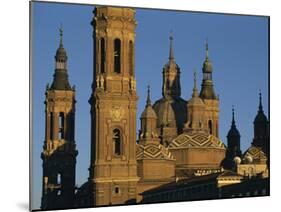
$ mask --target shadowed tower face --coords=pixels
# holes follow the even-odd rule
[[[234,112],[234,108],[232,108],[232,118],[231,127],[227,135],[227,146],[226,157],[223,163],[224,168],[229,169],[235,169],[236,166],[234,157],[238,157],[241,158],[242,154],[240,147],[240,134],[236,126]]]
[[[135,35],[136,22],[135,19],[135,10],[126,8],[100,7],[96,7],[92,23],[93,27],[94,53],[94,77],[92,87],[92,95],[89,101],[91,105],[91,154],[90,175],[89,179],[93,186],[93,190],[92,205],[101,205],[122,204],[136,201],[136,187],[138,179],[137,175],[136,158],[136,109],[137,104],[136,83],[134,69],[134,57]]]
[[[259,96],[259,103],[258,112],[255,118],[254,123],[254,138],[252,144],[253,146],[262,147],[263,150],[267,155],[268,153],[269,139],[269,122],[265,114],[264,113],[262,103],[262,96],[260,91]]]
[[[75,171],[77,151],[74,138],[75,108],[75,92],[73,88],[71,88],[68,80],[67,67],[67,55],[62,43],[62,29],[60,29],[60,44],[55,57],[55,70],[54,79],[51,86],[47,85],[46,91],[45,108],[45,139],[43,149],[41,156],[43,163],[42,197],[41,205],[41,209],[53,209],[73,207],[75,190]]]

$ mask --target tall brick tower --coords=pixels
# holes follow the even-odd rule
[[[127,8],[107,7],[96,7],[94,17],[92,22],[93,28],[94,52],[94,68],[92,88],[92,94],[89,102],[91,106],[91,154],[90,175],[89,179],[93,186],[93,205],[105,205],[131,203],[136,202],[136,188],[138,180],[137,174],[136,155],[136,117],[137,103],[136,84],[134,66],[135,30],[136,26],[135,15],[135,10]]]

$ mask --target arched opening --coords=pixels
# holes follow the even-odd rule
[[[61,195],[61,191],[62,177],[60,173],[58,173],[57,176],[57,183],[58,187],[57,191],[57,195]]]
[[[100,61],[101,59],[100,64],[100,69],[101,73],[105,73],[105,39],[103,38],[101,38],[101,56]]]
[[[213,133],[213,129],[212,122],[210,119],[208,122],[209,133],[212,134]]]
[[[116,73],[120,73],[121,71],[121,43],[120,39],[115,39],[114,42],[114,72]]]
[[[57,178],[57,184],[60,185],[61,183],[61,175],[62,174],[58,173]]]
[[[50,135],[50,139],[53,140],[53,126],[54,128],[53,120],[54,122],[53,112],[51,112],[50,115],[50,127],[49,131]]]
[[[121,133],[119,129],[114,129],[113,132],[113,139],[114,153],[116,156],[120,156],[121,154]]]
[[[64,114],[65,113],[61,112],[59,114],[59,139],[64,139]]]
[[[210,73],[204,73],[203,76],[204,80],[212,80],[212,74]]]
[[[129,72],[132,77],[134,74],[133,60],[133,56],[134,52],[132,51],[134,51],[133,47],[133,43],[131,40],[129,43],[129,58],[128,56],[129,62]]]

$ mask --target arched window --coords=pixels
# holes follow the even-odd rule
[[[119,194],[120,192],[120,191],[119,187],[115,187],[115,194]]]
[[[115,39],[114,42],[114,72],[116,73],[120,73],[121,71],[121,43],[120,39]]]
[[[208,122],[209,133],[212,134],[213,133],[213,129],[212,122],[210,119]]]
[[[101,59],[100,64],[100,69],[101,73],[105,73],[105,39],[103,38],[101,38],[101,56],[100,61]]]
[[[53,123],[54,117],[53,116],[53,112],[51,112],[50,115],[50,130],[49,128],[50,135],[50,139],[53,140],[53,130],[54,124]]]
[[[113,142],[114,150],[114,154],[118,156],[121,155],[121,133],[119,129],[114,129],[113,132]]]
[[[62,174],[58,173],[57,178],[57,184],[61,184],[61,175]]]
[[[129,56],[128,54],[129,58],[128,56],[129,62],[129,72],[132,77],[134,75],[134,71],[133,58],[134,51],[133,47],[133,43],[131,40],[129,43]]]
[[[61,195],[61,191],[62,177],[60,173],[58,173],[57,176],[57,185],[59,185],[59,187],[57,191],[57,195]]]
[[[59,114],[59,139],[64,139],[64,114],[65,113],[61,112]]]

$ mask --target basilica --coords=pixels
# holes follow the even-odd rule
[[[78,153],[75,141],[75,87],[70,85],[68,78],[67,65],[67,53],[63,45],[63,33],[60,29],[60,42],[55,57],[55,70],[53,82],[46,87],[45,100],[45,137],[42,154],[43,166],[41,209],[54,209],[116,205],[202,199],[221,198],[240,196],[262,196],[269,194],[269,122],[263,111],[261,93],[257,116],[254,120],[254,138],[251,146],[242,154],[240,147],[240,133],[236,126],[234,110],[231,126],[227,136],[227,146],[221,141],[219,133],[219,99],[216,93],[212,76],[213,68],[209,55],[208,43],[206,41],[205,56],[202,67],[203,78],[200,89],[197,84],[197,72],[194,71],[192,96],[188,99],[181,98],[180,67],[176,62],[173,45],[173,35],[170,36],[170,45],[168,61],[162,68],[162,97],[153,102],[150,96],[151,89],[148,85],[146,105],[140,117],[136,117],[138,99],[135,72],[135,32],[136,28],[135,9],[101,6],[95,8],[92,22],[93,30],[93,65],[92,92],[89,99],[91,123],[91,139],[89,171],[88,181],[78,187],[75,182],[76,157]],[[140,130],[136,129],[138,118],[140,118]]]

